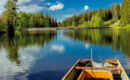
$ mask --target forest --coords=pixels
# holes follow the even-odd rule
[[[31,28],[36,27],[34,28],[43,27],[56,27],[58,26],[57,21],[57,20],[52,17],[51,17],[47,14],[44,15],[43,12],[39,12],[34,14],[32,13],[28,13],[20,11],[18,11],[18,8],[16,4],[18,1],[16,0],[7,0],[9,1],[5,4],[4,8],[5,6],[5,11],[1,14],[0,19],[0,32],[10,30],[8,29],[12,29],[11,26],[13,26],[14,30],[24,28]]]
[[[60,23],[60,26],[69,27],[94,27],[105,26],[120,27],[125,27],[130,26],[130,0],[123,0],[123,2],[120,6],[120,3],[118,3],[112,4],[111,8],[109,9],[100,9],[89,11],[86,12],[78,15],[75,15],[71,17],[64,20],[62,21],[64,22]]]
[[[47,14],[43,14],[43,12],[41,11],[37,13],[28,13],[20,11],[18,11],[18,6],[15,4],[19,1],[17,0],[8,0],[4,7],[5,7],[5,11],[1,14],[0,19],[0,32],[11,32],[11,34],[14,30],[26,28],[34,28],[55,27],[99,27],[103,26],[120,27],[129,27],[130,25],[130,0],[123,0],[122,4],[118,3],[112,4],[111,8],[105,9],[100,9],[89,11],[86,12],[81,14],[75,15],[66,19],[61,22],[59,22],[54,18],[50,16]]]

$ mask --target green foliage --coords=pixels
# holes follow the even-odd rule
[[[5,10],[6,8],[5,13],[8,15],[5,15],[7,19],[6,20],[6,24],[14,26],[16,26],[17,18],[17,9],[16,4],[17,0],[8,0],[6,4],[5,5]],[[10,24],[8,24],[9,21]]]
[[[73,26],[77,27],[77,26],[81,27],[94,26],[108,26],[114,23],[115,22],[117,21],[115,20],[119,20],[121,16],[120,11],[120,3],[115,3],[117,4],[113,4],[111,9],[99,9],[91,11],[88,11],[88,12],[77,15],[75,15],[71,17],[66,19],[65,21],[64,19],[60,26],[68,27],[72,25]],[[128,4],[128,0],[127,0],[127,4],[126,5],[128,6],[130,3],[130,0]],[[130,15],[129,13],[130,13],[130,11],[129,12],[125,12],[123,12],[128,14]],[[126,7],[128,8],[125,9],[129,9],[129,11],[130,9],[130,8]]]
[[[19,12],[18,17],[19,15],[19,19],[20,17],[18,24],[19,22],[19,27],[23,28],[27,28],[38,27],[57,27],[57,21],[56,21],[52,18],[47,15],[44,16],[42,12],[36,13],[38,14],[34,14],[28,13],[28,14],[24,12]]]
[[[112,19],[112,10],[110,9],[97,9],[99,10],[88,11],[88,12],[77,15],[75,15],[71,17],[66,19],[67,20],[63,20],[60,26],[64,27],[68,27],[72,26],[74,27],[81,26],[79,27],[93,26],[93,23],[91,22],[94,22],[94,26],[97,26],[102,25],[103,22],[101,21],[107,21]],[[97,14],[97,12],[100,17],[96,16],[93,15],[95,15]],[[96,19],[92,19],[92,16],[93,16],[93,18],[97,18]],[[97,21],[95,20],[99,20],[99,22]]]
[[[93,15],[90,21],[86,21],[82,24],[78,26],[80,27],[96,27],[103,26],[103,21],[98,12],[96,15]]]
[[[3,27],[8,26],[8,29],[15,29],[26,28],[41,27],[57,27],[58,25],[57,20],[47,15],[43,15],[43,13],[41,12],[36,13],[36,14],[21,12],[21,10],[18,14],[17,12],[17,8],[16,4],[17,0],[8,0],[4,7],[5,7],[5,10],[0,17],[0,31],[6,28]],[[1,20],[2,18],[2,22]],[[10,27],[12,28],[9,28]]]
[[[8,0],[4,7],[5,7],[5,10],[2,15],[0,16],[2,20],[2,21],[0,22],[0,28],[1,28],[1,31],[5,30],[4,31],[7,31],[8,30],[8,32],[11,32],[11,34],[14,33],[13,29],[14,30],[14,26],[16,26],[17,23],[17,7],[16,7],[16,2],[17,2],[17,0]],[[7,28],[8,27],[8,28]],[[10,33],[9,33],[10,34]]]
[[[43,22],[44,26],[42,27],[50,27],[49,21],[46,17],[46,19],[43,19]]]
[[[1,22],[0,23],[0,32],[6,32],[7,27]]]
[[[32,15],[29,20],[29,23],[30,27],[35,27],[35,23],[36,25],[35,21],[35,17],[36,16]]]
[[[120,17],[120,3],[115,3],[117,4],[112,4],[112,9],[113,15],[113,19],[117,19],[117,21]]]
[[[85,27],[89,26],[89,20],[88,22],[86,21],[82,24],[78,26],[81,27]]]
[[[4,32],[3,31],[5,32],[7,28],[7,26],[3,23],[3,19],[4,18],[0,17],[0,32]]]
[[[130,24],[128,24],[125,26],[130,28]]]
[[[75,27],[76,25],[75,21],[72,22],[72,27]]]
[[[16,25],[14,27],[15,29],[26,28],[32,28],[36,27],[34,28],[39,27],[57,27],[58,26],[57,22],[58,21],[53,18],[47,15],[44,16],[42,12],[40,12],[36,14],[27,13],[19,11],[21,12],[17,13],[18,20],[17,18]],[[5,13],[3,17],[3,23],[1,24],[7,24],[8,20],[7,18],[9,17],[6,17],[10,14],[6,11],[3,13]]]
[[[119,28],[119,26],[120,20],[117,21],[116,19],[115,23],[114,23],[110,25],[108,25],[115,29]]]
[[[25,28],[29,27],[29,23],[28,25],[29,19],[30,17],[24,12],[20,12],[19,11],[18,16],[20,19],[18,20],[18,24],[20,28]]]
[[[130,0],[123,0],[123,2],[121,6],[121,18],[120,25],[123,26],[127,26],[125,25],[130,24]]]
[[[115,23],[117,21],[114,19],[110,19],[112,20],[105,21],[103,24],[104,26],[108,26]]]
[[[92,18],[90,22],[90,26],[94,27],[98,27],[103,25],[103,21],[101,17],[100,17],[98,13],[97,14],[92,16]]]

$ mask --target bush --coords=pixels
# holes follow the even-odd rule
[[[4,32],[7,31],[7,26],[4,24],[0,22],[0,32]]]

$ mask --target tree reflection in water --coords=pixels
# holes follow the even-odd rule
[[[8,53],[8,59],[12,62],[17,62],[15,63],[20,64],[21,61],[19,59],[19,54],[18,52],[19,48],[26,48],[26,47],[31,45],[35,45],[39,46],[44,47],[44,43],[48,43],[52,40],[53,40],[56,34],[56,32],[54,31],[49,32],[51,31],[46,31],[44,32],[22,32],[24,33],[20,32],[14,32],[16,33],[14,37],[10,37],[5,34],[0,36],[1,37],[0,40],[0,48],[4,47]]]
[[[130,30],[123,30],[107,29],[101,29],[103,30],[99,29],[95,29],[97,30],[81,30],[66,32],[64,33],[66,36],[75,40],[79,40],[84,42],[86,43],[90,43],[96,45],[102,46],[103,45],[107,46],[111,46],[113,50],[116,50],[117,51],[121,49],[125,55],[129,56],[130,58],[130,48],[129,50],[130,44],[130,39],[129,34],[130,36]]]

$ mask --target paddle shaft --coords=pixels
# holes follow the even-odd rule
[[[76,69],[93,69],[102,70],[109,69],[113,71],[121,71],[123,69],[119,68],[108,68],[96,67],[76,67]]]

